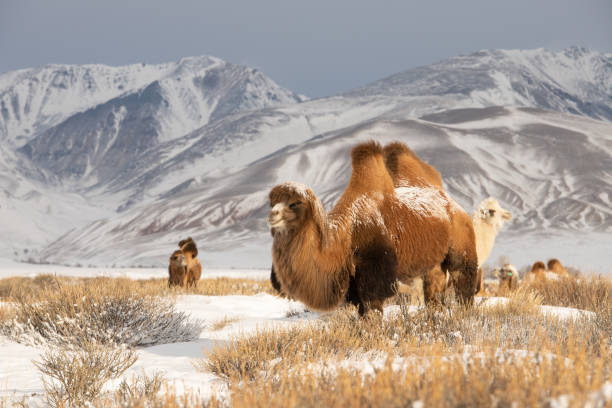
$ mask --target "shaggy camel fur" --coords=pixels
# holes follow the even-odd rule
[[[510,264],[504,264],[499,270],[495,269],[495,274],[499,280],[499,285],[498,292],[501,294],[505,293],[508,291],[516,289],[518,286],[518,272],[514,266]]]
[[[429,189],[437,189],[444,192],[441,176],[435,168],[421,160],[414,152],[401,142],[394,142],[384,147],[385,164],[396,188],[405,187],[417,187]],[[451,223],[451,246],[455,248],[464,248],[470,257],[474,246],[474,231],[471,219],[467,213],[455,202],[447,197],[448,204],[447,208]],[[450,282],[455,280],[462,274],[457,274],[456,271],[446,271],[438,266],[427,272],[423,278],[423,295],[426,303],[435,302]],[[452,272],[450,277],[446,272]]]
[[[168,282],[168,286],[185,286],[187,279],[188,275],[187,264],[186,258],[182,250],[179,249],[173,252],[169,259],[169,264],[168,271],[169,275]]]
[[[548,261],[547,266],[548,271],[556,274],[560,276],[568,276],[568,272],[567,271],[562,265],[558,259],[554,258]]]
[[[512,218],[511,213],[501,207],[495,198],[489,197],[480,203],[472,215],[472,220],[476,237],[476,245],[478,257],[479,276],[477,286],[477,293],[484,291],[483,280],[483,276],[481,267],[488,258],[491,252],[497,235],[501,229],[504,223]]]
[[[186,286],[191,286],[196,287],[199,280],[201,276],[202,271],[202,267],[198,258],[197,259],[198,252],[197,247],[191,236],[186,239],[180,241],[178,245],[181,249],[181,250],[185,255],[187,266],[187,270],[188,272],[186,282]]]
[[[451,218],[452,204],[441,189],[405,187],[395,189],[383,159],[383,150],[378,143],[368,142],[357,146],[351,151],[352,173],[348,186],[331,212],[326,216],[321,203],[310,189],[298,183],[287,183],[275,186],[269,194],[271,209],[268,220],[273,238],[272,256],[274,272],[283,292],[314,309],[329,310],[335,307],[345,298],[351,303],[357,305],[362,315],[372,308],[382,311],[382,305],[385,299],[396,294],[396,279],[406,282],[440,265],[444,270],[461,271],[457,276],[458,293],[465,302],[473,301],[477,263],[475,245],[459,246],[451,236]]]

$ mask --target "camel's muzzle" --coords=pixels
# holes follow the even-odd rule
[[[268,225],[272,228],[277,228],[282,227],[285,222],[284,217],[284,211],[287,206],[282,203],[277,203],[270,211],[267,220]]]

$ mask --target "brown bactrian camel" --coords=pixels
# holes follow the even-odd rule
[[[180,241],[178,245],[181,249],[185,256],[187,267],[188,273],[186,282],[186,286],[191,286],[196,287],[199,280],[201,276],[202,271],[202,267],[198,258],[197,259],[198,252],[197,247],[194,241],[190,236],[186,239]]]
[[[173,252],[170,257],[169,260],[168,274],[169,272],[168,285],[169,287],[174,286],[185,286],[187,281],[188,273],[186,258],[183,252],[180,249]]]
[[[351,152],[352,172],[348,186],[330,213],[326,214],[321,203],[310,189],[301,184],[289,182],[274,187],[269,194],[271,209],[268,220],[273,238],[273,272],[283,293],[304,303],[314,310],[331,310],[345,299],[358,306],[360,314],[364,314],[371,308],[381,311],[384,300],[395,294],[397,279],[406,283],[439,265],[445,270],[458,271],[456,285],[459,296],[466,302],[472,302],[474,294],[477,264],[474,242],[466,247],[456,245],[457,241],[452,239],[451,206],[447,197],[441,189],[410,187],[395,188],[384,162],[382,147],[376,141],[357,145]]]
[[[401,142],[393,142],[384,147],[385,164],[396,188],[407,187],[418,187],[426,189],[437,189],[444,191],[440,173],[432,166],[421,160],[414,152]],[[451,245],[456,248],[464,248],[467,252],[469,257],[473,257],[474,237],[474,231],[470,216],[445,193],[447,200],[447,211],[450,216],[451,226]],[[422,280],[424,300],[428,304],[437,301],[439,296],[453,279],[462,274],[453,274],[452,271],[444,270],[438,265],[426,273]]]

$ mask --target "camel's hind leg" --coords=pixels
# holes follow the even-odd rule
[[[383,304],[386,299],[393,296],[397,293],[397,269],[398,265],[395,252],[392,247],[384,237],[380,237],[379,239],[365,246],[354,254],[355,276],[351,278],[346,299],[351,303],[358,306],[359,314],[363,316],[370,310],[374,309],[383,312]]]

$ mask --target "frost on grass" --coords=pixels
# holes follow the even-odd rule
[[[22,299],[13,305],[14,318],[0,323],[0,332],[13,340],[30,345],[49,343],[59,345],[79,344],[83,342],[93,341],[99,344],[138,346],[190,341],[198,337],[204,325],[199,321],[191,321],[185,313],[175,311],[174,304],[170,299],[151,296],[133,295],[129,292],[87,287],[69,286],[52,293],[47,293],[34,302]]]

